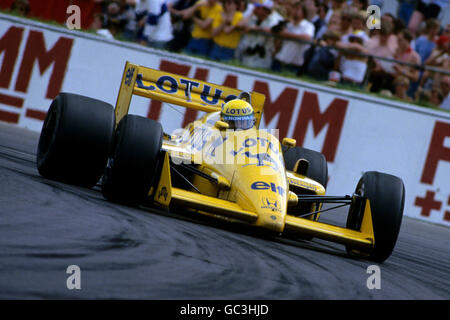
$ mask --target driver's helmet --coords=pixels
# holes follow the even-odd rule
[[[252,128],[255,122],[254,112],[252,107],[247,101],[239,99],[235,99],[229,101],[223,105],[221,112],[221,120],[228,123],[230,129],[237,130],[246,130]]]

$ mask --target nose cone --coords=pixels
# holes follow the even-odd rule
[[[228,179],[231,183],[231,189],[226,197],[231,201],[236,201],[240,207],[258,214],[258,218],[255,225],[278,232],[283,232],[287,206],[287,197],[288,191],[283,158],[281,153],[279,141],[276,137],[264,130],[252,130],[227,131],[225,139],[219,140],[220,143],[212,142],[210,146],[206,147],[208,159],[211,163],[210,167]]]
[[[260,132],[256,143],[252,143],[248,140],[244,140],[244,142],[236,155],[241,157],[237,159],[238,163],[235,166],[235,175],[233,182],[236,192],[236,201],[242,207],[255,212],[259,215],[255,224],[260,227],[278,232],[282,232],[284,228],[285,219],[287,207],[287,198],[288,190],[284,165],[282,158],[278,140],[268,134],[264,137]]]
[[[288,192],[286,179],[280,173],[266,167],[250,166],[237,168],[235,179],[236,201],[241,207],[254,212],[258,214],[258,219],[254,224],[260,227],[278,232],[282,232],[284,228],[285,217],[287,208],[287,194]],[[260,174],[263,168],[266,174]],[[271,170],[273,174],[267,174]]]
[[[275,175],[263,176],[263,179],[257,180],[251,183],[248,192],[248,196],[258,215],[256,225],[268,229],[279,232],[282,232],[284,228],[285,217],[287,208],[287,195],[286,180],[280,178],[280,175],[276,174]]]

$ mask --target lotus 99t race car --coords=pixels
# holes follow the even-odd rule
[[[315,237],[343,244],[349,253],[380,262],[390,257],[397,240],[403,214],[405,190],[401,178],[378,172],[365,172],[359,181],[353,194],[344,196],[325,196],[328,178],[327,162],[323,154],[296,145],[296,140],[284,137],[280,142],[275,132],[259,128],[266,96],[255,92],[245,92],[235,89],[148,68],[126,62],[115,108],[108,103],[76,94],[60,93],[51,104],[42,128],[37,153],[37,169],[43,177],[90,188],[100,181],[103,195],[107,200],[137,206],[143,204],[166,208],[181,207],[187,211],[254,226],[278,234],[296,234],[303,239]],[[204,116],[183,128],[169,134],[164,132],[161,124],[154,120],[128,113],[133,94],[204,112]],[[320,214],[343,204],[349,207],[346,228],[319,221]]]

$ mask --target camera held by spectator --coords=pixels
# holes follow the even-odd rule
[[[285,29],[289,21],[285,20],[282,20],[278,22],[278,24],[272,27],[271,30],[272,33],[278,34]]]

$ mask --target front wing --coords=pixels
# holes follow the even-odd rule
[[[150,190],[150,195],[153,199],[155,203],[167,208],[172,204],[178,204],[191,209],[196,209],[200,213],[205,214],[210,216],[213,213],[220,216],[233,219],[251,224],[257,220],[258,216],[256,213],[245,210],[236,203],[208,196],[182,189],[173,187],[171,183],[170,162],[168,153],[166,152],[159,182],[156,188]],[[307,235],[338,243],[349,245],[356,248],[372,248],[375,243],[370,205],[370,201],[367,198],[362,223],[359,231],[302,218],[286,215],[285,224],[285,230],[300,235]]]

